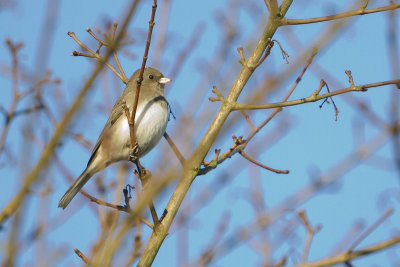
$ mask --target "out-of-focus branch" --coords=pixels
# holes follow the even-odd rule
[[[167,133],[166,131],[164,134],[164,137],[167,141],[173,151],[177,157],[180,162],[182,166],[184,166],[186,161],[184,157],[177,147],[173,141]]]
[[[359,250],[353,251],[347,251],[341,254],[324,259],[312,262],[291,266],[294,267],[314,267],[331,266],[337,264],[349,262],[351,260],[376,252],[383,250],[392,246],[400,244],[400,236],[395,236],[397,237],[392,238]]]
[[[398,12],[394,10],[390,12],[389,11],[387,25],[388,30],[387,34],[388,50],[388,57],[390,60],[390,66],[391,74],[392,78],[396,78],[400,72],[400,61],[399,63],[400,53],[398,46],[399,41]],[[389,108],[391,124],[394,126],[400,123],[400,97],[398,92],[393,91],[390,97],[390,104]],[[394,132],[396,133],[393,139],[394,162],[395,162],[399,179],[400,177],[400,128],[394,128]]]
[[[315,227],[312,227],[311,224],[308,219],[304,210],[303,210],[299,212],[298,211],[298,216],[299,216],[306,229],[307,233],[307,235],[304,247],[302,258],[302,263],[306,263],[309,251],[311,244],[311,242],[313,238],[315,233],[319,231],[321,228],[320,224]]]
[[[236,231],[239,234],[227,237],[221,244],[215,252],[214,258],[218,258],[243,242],[254,236],[254,234],[274,222],[287,211],[296,207],[312,197],[317,191],[330,185],[339,179],[344,174],[348,172],[379,149],[390,140],[391,136],[392,136],[391,129],[388,128],[383,130],[363,145],[345,157],[325,172],[315,179],[313,183],[307,185],[291,195],[279,204],[269,210],[252,223]],[[396,243],[400,242],[400,236],[396,242]],[[324,265],[315,265],[319,267]]]
[[[391,209],[387,210],[378,220],[365,231],[364,230],[363,234],[358,237],[351,245],[348,250],[349,251],[353,251],[356,246],[360,243],[368,236],[370,235],[372,231],[373,231],[384,221],[391,215],[392,215],[394,211],[392,207]]]
[[[171,0],[164,0],[162,3],[160,14],[159,25],[160,25],[157,29],[157,38],[153,55],[152,61],[152,65],[156,68],[158,68],[160,64],[166,40],[168,24],[170,10],[171,8]],[[170,76],[173,77],[175,76]]]
[[[194,50],[199,42],[200,39],[203,34],[205,28],[205,24],[201,23],[199,23],[194,29],[189,41],[184,48],[180,51],[176,57],[175,61],[172,65],[170,73],[171,77],[175,79],[184,63],[189,57],[190,53]]]
[[[222,238],[225,233],[226,233],[230,218],[230,214],[222,214],[219,224],[216,228],[212,239],[207,248],[203,251],[199,260],[198,259],[198,263],[193,265],[194,266],[207,266],[212,261],[213,257],[213,251],[217,245],[218,243]]]
[[[4,126],[1,133],[0,140],[0,154],[2,152],[5,140],[9,127],[12,118],[13,118],[15,111],[20,95],[18,88],[18,51],[23,47],[23,43],[21,42],[14,44],[9,38],[6,41],[7,46],[10,51],[12,59],[12,84],[13,98],[12,102],[8,111],[2,109],[6,117]]]

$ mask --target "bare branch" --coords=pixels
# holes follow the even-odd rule
[[[342,89],[328,93],[320,95],[314,93],[308,97],[290,101],[276,103],[266,104],[235,104],[234,107],[235,110],[242,110],[263,109],[267,109],[283,107],[292,106],[311,102],[315,102],[327,98],[337,95],[343,94],[354,91],[359,92],[365,92],[369,88],[378,87],[393,84],[397,85],[400,84],[400,80],[389,80],[391,81],[386,81],[368,84],[361,85]]]
[[[84,263],[90,266],[91,264],[89,260],[79,249],[75,248],[74,249],[75,253],[79,256],[77,257],[80,257]]]
[[[243,156],[243,157],[251,162],[256,165],[267,170],[274,172],[278,174],[289,174],[289,170],[280,170],[269,167],[256,161],[250,157],[249,157],[243,150],[238,153]]]
[[[369,9],[365,9],[365,5],[357,9],[350,11],[334,15],[327,16],[307,19],[290,19],[284,18],[280,21],[282,26],[291,25],[295,25],[306,24],[322,22],[334,20],[341,19],[354,16],[369,14],[373,13],[386,11],[390,10],[394,10],[400,8],[400,4],[395,4],[392,2],[387,6],[386,6],[378,8]]]
[[[367,236],[371,234],[372,230],[373,231],[384,221],[391,215],[392,215],[394,211],[392,207],[391,209],[387,210],[378,220],[365,231],[364,232],[364,233],[355,240],[349,248],[348,251],[353,251],[356,246],[364,240]]]
[[[349,261],[372,253],[377,252],[390,247],[396,245],[400,243],[400,236],[395,236],[397,237],[392,238],[359,250],[349,252],[345,252],[341,254],[334,256],[329,257],[325,259],[320,260],[303,264],[292,266],[295,267],[314,267],[331,266],[336,264],[349,262]]]

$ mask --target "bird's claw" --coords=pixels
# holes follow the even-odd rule
[[[132,161],[136,161],[138,159],[139,147],[137,143],[136,143],[134,147],[130,149],[129,154],[129,160]]]

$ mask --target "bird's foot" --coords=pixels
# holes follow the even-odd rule
[[[136,143],[134,147],[130,149],[129,154],[129,161],[136,162],[136,161],[138,158],[139,151],[139,147],[137,143]]]

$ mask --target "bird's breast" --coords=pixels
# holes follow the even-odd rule
[[[155,101],[151,101],[147,104],[139,107],[137,113],[135,120],[135,136],[139,146],[139,157],[143,156],[147,153],[158,143],[165,132],[168,121],[168,108],[165,99],[160,99]]]

